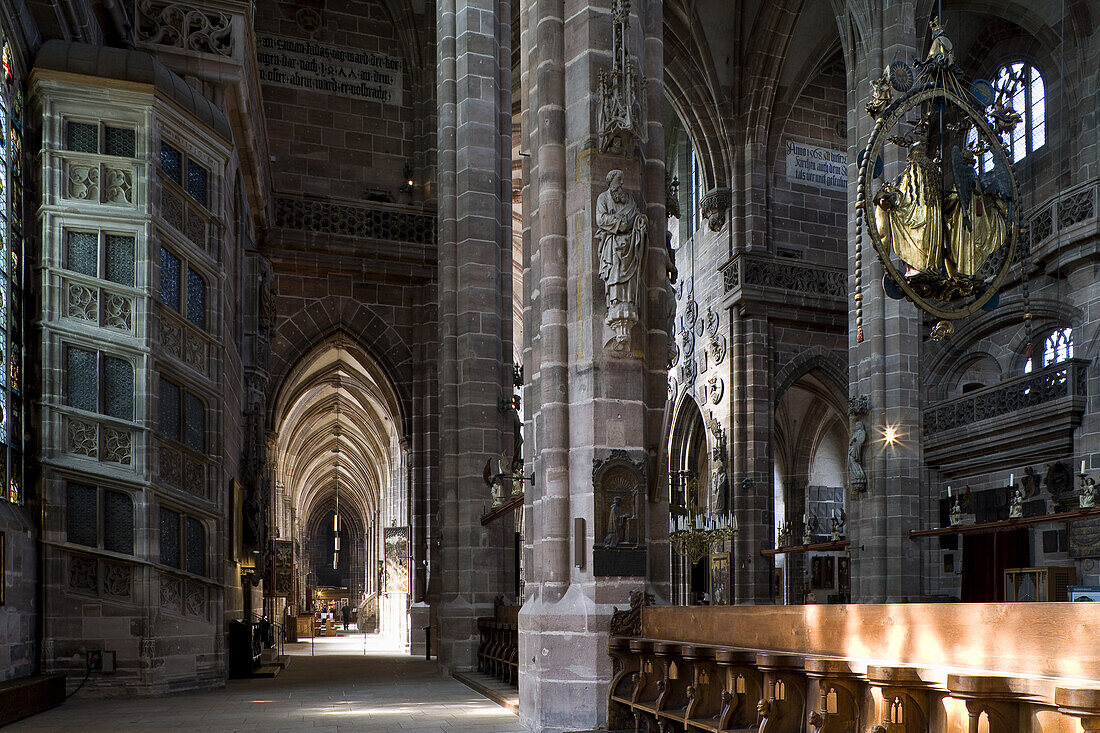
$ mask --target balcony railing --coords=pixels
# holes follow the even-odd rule
[[[1031,408],[1068,397],[1087,397],[1087,374],[1088,360],[1070,359],[1033,372],[1006,380],[991,386],[979,389],[957,398],[938,403],[924,410],[923,417],[923,435],[928,436],[969,425],[984,420]]]

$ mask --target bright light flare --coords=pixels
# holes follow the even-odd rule
[[[899,432],[897,428],[893,426],[887,426],[883,431],[883,435],[884,441],[887,446],[893,446],[899,442]]]

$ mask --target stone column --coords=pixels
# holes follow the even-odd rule
[[[883,270],[865,233],[862,253],[863,343],[857,343],[855,304],[851,304],[849,377],[851,397],[869,396],[870,412],[862,417],[868,433],[862,456],[869,484],[865,493],[849,493],[848,511],[852,561],[852,600],[856,602],[880,602],[905,600],[921,594],[920,547],[907,537],[909,530],[919,528],[921,493],[919,470],[921,464],[919,368],[922,333],[921,316],[908,301],[888,299],[881,286]],[[840,18],[848,71],[849,147],[849,207],[854,213],[858,179],[857,158],[874,125],[864,109],[872,82],[893,58],[915,59],[919,39],[924,37],[924,26],[918,29],[913,2],[889,3],[877,26],[858,44],[843,32],[848,16]],[[849,263],[855,263],[855,214],[849,218]],[[905,163],[894,156],[886,161],[886,177],[894,178]],[[889,446],[883,437],[888,426],[898,430],[898,442]],[[849,284],[855,286],[854,264]]]
[[[510,344],[511,320],[502,316],[502,300],[510,304],[511,258],[510,215],[510,4],[504,0],[441,0],[437,6],[439,135],[438,140],[439,282],[440,352],[439,356],[441,473],[440,492],[442,581],[438,612],[442,665],[451,670],[476,668],[477,617],[491,615],[493,597],[502,591],[503,531],[500,526],[481,527],[480,519],[487,492],[481,473],[486,460],[499,458],[503,450],[501,396],[511,392]]]
[[[606,723],[606,685],[612,674],[605,641],[613,606],[626,607],[630,591],[647,585],[647,577],[595,576],[592,550],[604,517],[593,484],[594,461],[604,461],[616,450],[648,468],[649,484],[641,488],[639,502],[650,524],[636,523],[649,540],[649,573],[667,584],[667,507],[649,502],[660,423],[659,414],[667,395],[667,339],[656,315],[666,308],[663,138],[660,129],[663,18],[660,0],[644,0],[631,4],[625,40],[628,56],[648,79],[645,104],[649,111],[621,148],[609,147],[599,128],[600,73],[613,69],[616,32],[611,0],[531,0],[522,6],[524,149],[531,154],[524,198],[527,298],[524,358],[527,375],[528,438],[535,484],[527,492],[527,599],[520,615],[520,708],[522,722],[536,732],[590,729]],[[610,308],[599,268],[596,211],[598,197],[608,189],[608,173],[622,170],[622,186],[649,220],[635,326],[614,318],[630,309]]]

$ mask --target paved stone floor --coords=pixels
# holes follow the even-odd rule
[[[310,644],[287,645],[291,664],[275,679],[231,680],[225,689],[147,699],[82,699],[78,694],[59,707],[5,727],[4,733],[23,731],[38,733],[103,732],[114,733],[159,733],[163,731],[278,733],[353,733],[520,733],[524,731],[514,714],[485,699],[461,683],[437,673],[435,664],[389,648],[377,637],[353,634],[316,641],[316,656],[310,656]]]

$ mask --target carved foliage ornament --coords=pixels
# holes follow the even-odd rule
[[[950,322],[996,306],[996,297],[1014,261],[1019,232],[1017,184],[1005,141],[1021,118],[1009,105],[1013,93],[1007,83],[998,91],[981,78],[965,87],[961,69],[955,65],[952,44],[935,18],[932,22],[932,45],[924,60],[916,62],[912,68],[897,60],[874,84],[867,110],[875,120],[873,132],[859,158],[855,293],[857,342],[862,342],[862,229],[865,225],[869,239],[885,271],[883,285],[888,297],[907,299],[938,320],[932,338],[946,338],[955,329]],[[884,158],[903,157],[906,162],[899,176],[886,179]]]

